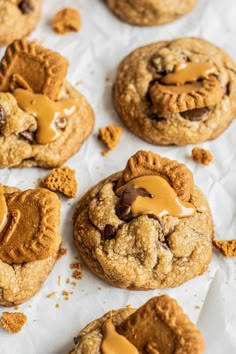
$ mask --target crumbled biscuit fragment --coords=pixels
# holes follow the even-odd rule
[[[19,308],[18,304],[16,307],[15,305],[15,307],[16,312]]]
[[[63,296],[69,296],[69,292],[68,292],[64,290],[62,293]]]
[[[81,17],[79,13],[76,9],[70,8],[64,8],[56,13],[54,16],[52,25],[54,30],[59,34],[66,34],[69,32],[74,31],[78,32],[80,30],[81,26]]]
[[[77,283],[75,282],[71,282],[72,286],[75,287],[77,286]]]
[[[69,284],[70,284],[70,278],[67,278],[66,283]]]
[[[23,313],[15,313],[3,312],[0,321],[0,325],[7,331],[11,333],[16,333],[20,332],[23,327],[27,321],[27,318],[25,314]]]
[[[76,270],[75,270],[72,275],[72,277],[78,280],[82,279],[82,273],[80,271]]]
[[[213,157],[210,151],[204,149],[202,148],[196,147],[192,149],[192,158],[195,162],[200,163],[205,165],[209,165],[212,162],[213,158]]]
[[[236,239],[228,240],[215,240],[214,238],[213,242],[214,246],[226,257],[235,257],[236,255]]]
[[[61,276],[59,274],[58,279],[58,286],[62,285],[61,284]]]
[[[57,260],[60,260],[63,256],[67,254],[67,249],[63,248],[59,248],[61,249],[59,250]]]
[[[69,198],[73,198],[76,196],[77,188],[77,183],[76,178],[75,171],[65,166],[64,166],[57,168],[53,169],[50,175],[44,179],[41,180],[41,186],[48,189],[52,191],[56,191],[60,192]]]
[[[103,156],[107,155],[110,151],[110,150],[114,149],[119,142],[121,136],[123,132],[121,127],[114,125],[110,125],[104,128],[99,128],[99,130],[98,139],[102,141],[108,148],[108,150],[103,151],[102,154]]]
[[[52,292],[48,294],[47,297],[47,298],[51,298],[55,296],[56,294],[56,292]]]
[[[81,269],[82,268],[82,264],[80,263],[72,263],[70,266],[71,269]]]
[[[55,307],[58,308],[60,307],[60,304],[56,304]]]

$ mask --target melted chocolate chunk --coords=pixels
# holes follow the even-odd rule
[[[105,225],[105,227],[103,233],[103,239],[106,240],[110,240],[114,238],[115,238],[116,234],[116,228],[110,224],[109,224]]]
[[[28,14],[34,10],[34,7],[30,0],[24,0],[20,1],[20,2],[18,6],[22,13],[24,14]]]
[[[1,104],[0,106],[0,129],[6,124],[7,116],[4,108]]]
[[[191,121],[200,121],[203,117],[205,114],[209,112],[209,109],[206,107],[201,107],[203,108],[198,108],[190,110],[185,111],[180,113],[180,114],[183,118],[188,120]]]
[[[153,195],[149,193],[146,189],[142,188],[135,188],[135,187],[131,185],[126,188],[122,193],[120,197],[120,199],[116,206],[116,213],[118,217],[122,220],[129,221],[132,219],[131,207],[132,205],[135,201],[138,196],[153,198]]]
[[[162,122],[166,121],[166,118],[160,116],[156,113],[153,113],[153,112],[149,114],[149,118],[158,122]]]
[[[27,130],[20,133],[20,135],[24,138],[30,141],[31,142],[33,142],[35,139],[34,132],[31,132]]]

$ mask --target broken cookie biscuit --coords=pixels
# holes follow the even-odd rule
[[[99,128],[99,130],[98,139],[100,140],[107,146],[108,150],[103,151],[101,155],[106,156],[110,151],[116,147],[120,140],[120,138],[123,132],[121,127],[114,125],[110,125],[104,128]]]
[[[0,326],[10,333],[17,333],[21,331],[23,327],[26,323],[27,322],[27,318],[25,314],[23,313],[15,312],[17,313],[9,312],[3,312],[1,317],[0,320]]]
[[[16,41],[9,46],[0,64],[0,168],[9,167],[32,167],[36,166],[45,167],[58,167],[71,156],[77,152],[82,144],[92,132],[94,123],[94,115],[92,109],[84,97],[71,86],[66,80],[68,61],[59,54],[44,48],[34,42],[23,41]]]
[[[212,162],[213,158],[213,157],[210,151],[204,149],[202,148],[196,147],[192,149],[192,158],[195,162],[200,163],[205,165],[209,165]]]
[[[236,239],[228,240],[218,240],[214,239],[213,242],[214,246],[226,257],[235,257],[236,255]]]
[[[208,140],[214,139],[226,129],[234,118],[236,111],[236,65],[230,57],[219,48],[203,39],[199,38],[182,38],[169,41],[164,41],[138,48],[125,58],[119,66],[113,92],[113,99],[115,107],[121,119],[132,132],[148,142],[158,145],[177,145],[196,144]]]
[[[73,170],[66,166],[62,166],[62,167],[57,168],[52,171],[49,176],[41,180],[41,186],[55,192],[57,191],[60,192],[69,198],[73,198],[76,196],[77,188],[77,183],[76,179],[75,170]]]
[[[81,17],[79,13],[76,9],[70,8],[64,8],[56,13],[53,19],[53,23],[52,24],[53,28],[58,34],[62,34],[63,35],[73,31],[76,32],[80,31],[81,26]]]
[[[140,151],[129,159],[124,170],[106,178],[91,189],[78,203],[74,216],[74,241],[80,255],[91,270],[102,279],[116,287],[140,290],[174,287],[205,272],[212,257],[212,247],[213,225],[211,213],[206,199],[199,189],[195,186],[192,173],[185,165],[161,156],[152,152]]]

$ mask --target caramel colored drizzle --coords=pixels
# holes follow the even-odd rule
[[[117,190],[117,194],[120,195],[124,191],[131,185],[138,189],[144,189],[151,195],[147,196],[142,196],[138,195],[134,202],[132,203],[131,208],[132,217],[136,217],[142,215],[152,214],[158,217],[162,217],[168,215],[180,218],[191,216],[195,213],[195,207],[190,203],[181,201],[174,190],[167,181],[163,178],[159,176],[155,175],[146,175],[134,179],[130,181],[126,184]]]
[[[184,84],[188,82],[193,82],[198,80],[204,78],[208,77],[211,74],[215,74],[216,72],[216,67],[213,65],[209,63],[182,63],[176,65],[173,73],[168,74],[160,80],[163,83],[169,85],[180,85]]]
[[[8,210],[6,202],[3,191],[3,187],[0,183],[0,233],[3,230],[6,225],[7,221],[7,218]]]
[[[112,321],[112,317],[110,317],[104,324],[102,329],[104,338],[103,339],[101,347],[101,350],[103,354],[122,354],[126,353],[133,354],[139,354],[139,352],[135,346],[130,342],[129,342],[127,338],[119,334],[118,334]]]
[[[75,112],[76,108],[76,103],[74,99],[62,99],[59,101],[54,101],[49,99],[48,97],[41,94],[35,94],[26,90],[20,89],[16,89],[13,94],[20,108],[26,112],[32,115],[37,119],[38,127],[36,133],[36,142],[39,144],[47,144],[55,140],[60,136],[61,132],[56,126],[55,121],[61,118],[67,118]]]

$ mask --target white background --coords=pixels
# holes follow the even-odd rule
[[[98,128],[113,123],[121,125],[111,103],[111,90],[118,64],[124,56],[137,47],[155,41],[187,36],[200,36],[213,42],[221,47],[236,60],[236,7],[235,0],[199,0],[198,5],[192,13],[172,24],[151,28],[138,28],[122,23],[109,12],[101,0],[45,0],[41,22],[30,38],[39,40],[45,46],[57,50],[71,61],[68,78],[88,99],[95,111],[96,117],[96,126],[93,134],[78,153],[66,163],[76,170],[79,185],[77,198],[81,197],[87,189],[106,176],[124,167],[129,156],[139,149],[150,149],[165,156],[177,159],[187,164],[194,174],[196,184],[204,191],[211,205],[215,224],[216,237],[220,239],[235,238],[236,234],[236,149],[236,127],[234,121],[223,135],[214,141],[201,144],[204,148],[209,148],[214,155],[214,162],[208,167],[195,164],[189,157],[192,147],[157,147],[144,142],[124,129],[124,134],[118,147],[105,158],[100,155],[103,147],[97,139]],[[135,292],[113,288],[99,280],[84,267],[83,276],[69,301],[65,301],[61,294],[63,290],[73,290],[66,282],[66,278],[71,276],[72,272],[69,267],[77,253],[72,241],[72,217],[76,200],[71,201],[61,198],[63,205],[61,229],[64,247],[68,249],[68,254],[58,262],[40,292],[31,300],[20,306],[20,311],[26,312],[29,321],[20,334],[12,335],[0,329],[0,354],[65,354],[73,345],[73,338],[89,322],[111,309],[129,305],[140,306],[148,299],[163,292],[175,298],[202,331],[206,340],[206,354],[236,354],[236,309],[235,302],[236,288],[235,284],[236,274],[235,269],[236,259],[224,259],[216,250],[208,271],[203,275],[188,282],[176,289],[169,289],[162,291]],[[50,23],[55,12],[63,7],[76,7],[82,15],[83,23],[81,32],[62,36],[55,34],[51,28]],[[39,177],[45,176],[48,172],[42,169],[6,169],[0,171],[0,182],[25,189],[34,187]],[[50,299],[45,296],[54,291],[58,292],[56,296]],[[58,274],[62,277],[61,286],[58,286]],[[0,314],[6,309],[0,306]],[[60,304],[59,310],[55,306],[56,302]],[[0,50],[1,56],[5,50]]]

